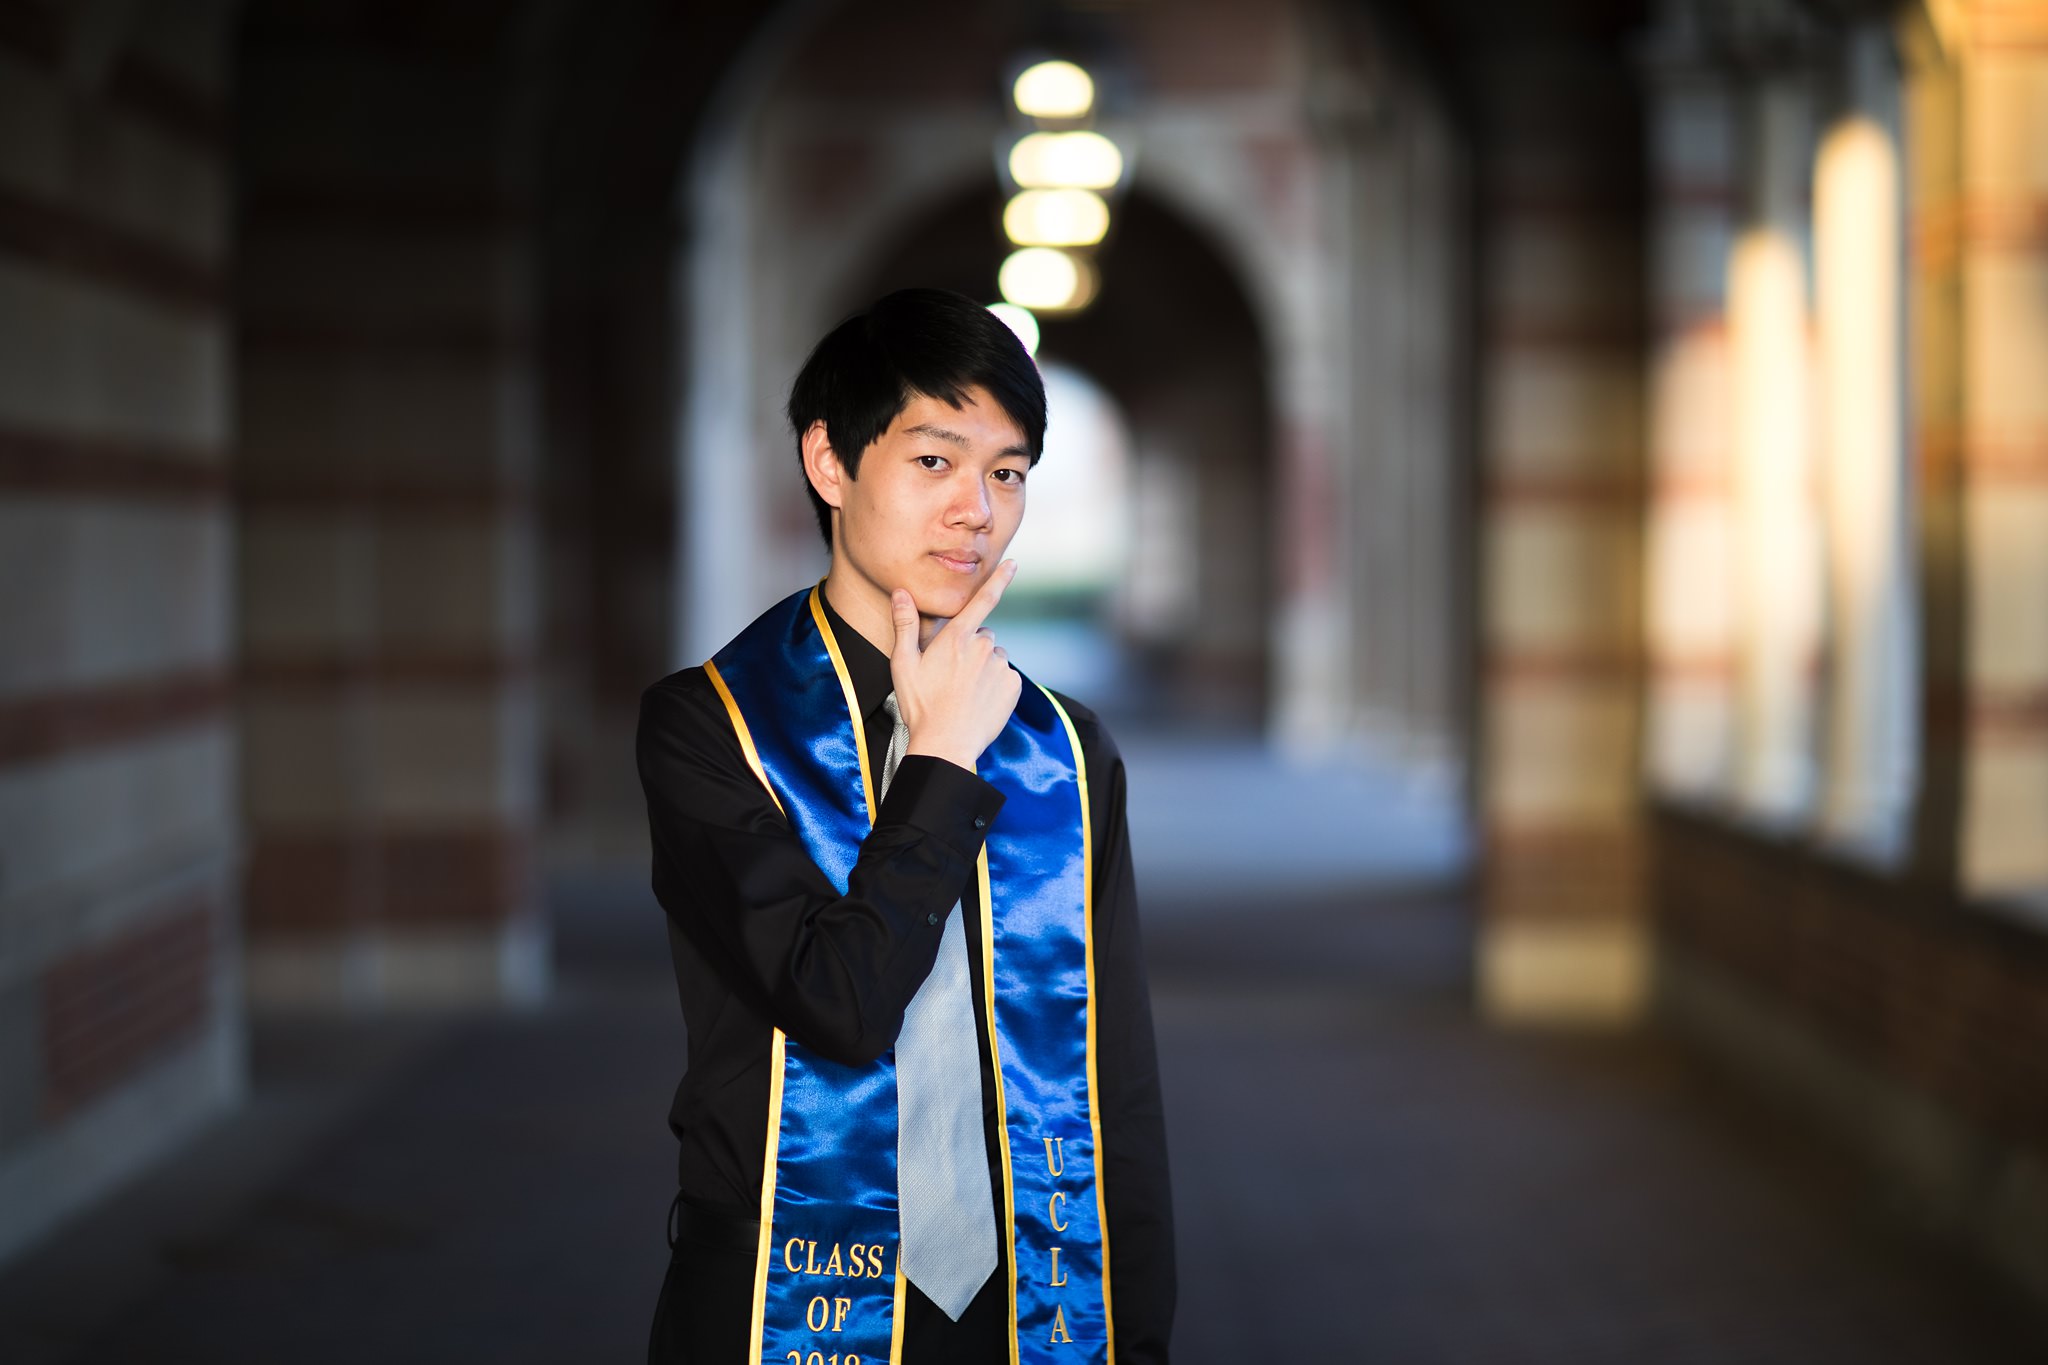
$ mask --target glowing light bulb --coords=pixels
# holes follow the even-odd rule
[[[1009,303],[1036,311],[1070,311],[1082,307],[1094,296],[1096,279],[1092,265],[1083,258],[1057,248],[1027,247],[1012,253],[999,270],[998,281],[1003,298]]]
[[[1093,106],[1095,84],[1087,72],[1076,64],[1061,60],[1051,60],[1038,63],[1028,68],[1017,77],[1013,87],[1013,98],[1019,111],[1029,117],[1051,119],[1077,118],[1086,115]]]
[[[1027,351],[1035,356],[1042,335],[1035,315],[1026,308],[1009,303],[995,303],[987,306],[989,312],[995,316],[1016,335]]]
[[[1123,156],[1116,144],[1104,135],[1091,131],[1031,133],[1018,141],[1009,155],[1010,175],[1021,188],[1074,188],[1100,190],[1115,187],[1123,173]]]
[[[1007,235],[1017,246],[1087,246],[1100,242],[1108,229],[1109,215],[1106,203],[1092,191],[1075,189],[1026,190],[1013,197],[1006,207],[1002,221]]]

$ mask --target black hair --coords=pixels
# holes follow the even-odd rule
[[[1022,431],[1032,466],[1040,459],[1046,416],[1045,391],[1036,363],[1017,336],[983,305],[948,289],[912,288],[892,292],[839,324],[816,345],[793,382],[786,409],[801,454],[802,439],[814,422],[823,420],[829,442],[850,479],[856,476],[863,451],[884,433],[915,395],[927,396],[961,409],[968,387],[982,386]],[[832,544],[830,508],[805,476],[805,487],[828,547]]]

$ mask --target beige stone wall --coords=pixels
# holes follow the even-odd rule
[[[2022,898],[2048,909],[2048,617],[2038,608],[2048,589],[2048,384],[2048,203],[2048,14],[2041,7],[1968,3],[1942,7],[1914,72],[1914,107],[1923,124],[1916,134],[1912,208],[1913,260],[1925,309],[1918,345],[1928,376],[1920,430],[1924,480],[1938,497],[1954,500],[1961,641],[1940,707],[1936,743],[1957,745],[1961,779],[1957,864],[1961,885],[1975,893]]]
[[[1971,893],[2035,904],[2048,884],[2047,632],[2032,606],[2045,586],[2048,500],[2039,453],[2048,413],[2032,375],[2048,361],[2047,252],[2038,222],[2048,186],[2038,133],[2048,16],[2037,7],[1960,4],[1906,8],[1897,26],[1820,27],[1795,7],[1761,7],[1749,29],[1714,23],[1714,8],[1671,3],[1645,71],[1652,101],[1658,338],[1652,356],[1650,783],[1653,791],[1888,865],[1908,862]]]
[[[0,42],[0,1006],[0,1258],[182,1136],[237,1095],[243,1086],[234,644],[233,390],[228,301],[230,178],[226,16],[221,5],[140,6],[14,6]]]
[[[1660,48],[1648,74],[1665,131],[1652,216],[1672,267],[1652,277],[1678,298],[1726,251],[1730,326],[1719,364],[1700,323],[1668,326],[1656,357],[1652,447],[1658,473],[1688,493],[1652,499],[1652,758],[1660,1010],[1666,1021],[1810,1111],[1883,1174],[1888,1189],[2036,1296],[2048,1293],[2039,1069],[2048,967],[2048,547],[2048,231],[2048,6],[1961,3],[1902,6],[1894,24],[1822,26],[1798,6],[1759,7],[1749,34],[1672,22],[1698,45]],[[1775,231],[1797,285],[1737,322],[1743,246]],[[1707,186],[1664,172],[1718,143],[1731,173]],[[1719,182],[1744,187],[1725,220],[1717,210]],[[1666,17],[1713,15],[1713,7],[1670,4]],[[1745,411],[1744,383],[1774,396]]]

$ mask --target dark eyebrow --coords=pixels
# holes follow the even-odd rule
[[[941,440],[964,450],[970,448],[971,443],[968,437],[960,433],[928,423],[922,423],[905,429],[906,434],[929,436]],[[997,456],[1017,456],[1029,458],[1029,451],[1024,446],[1013,444],[1002,449]]]
[[[936,438],[963,449],[969,447],[970,441],[965,435],[928,423],[924,423],[906,429],[907,434],[928,436]]]

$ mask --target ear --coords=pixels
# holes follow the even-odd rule
[[[803,468],[812,487],[826,504],[835,509],[843,506],[843,483],[849,477],[830,442],[825,423],[819,420],[813,422],[803,435],[800,445]]]

